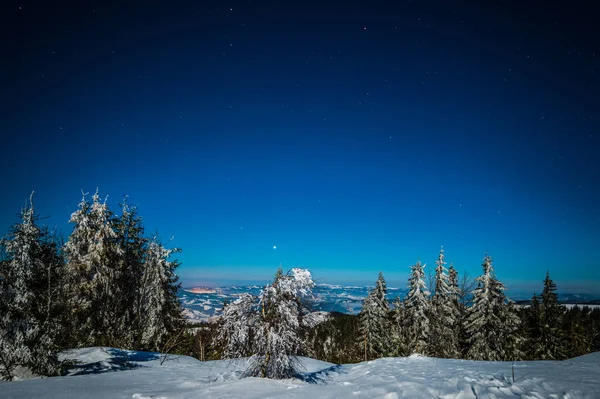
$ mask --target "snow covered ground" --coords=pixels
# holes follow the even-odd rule
[[[246,365],[246,360],[201,362],[187,356],[169,356],[165,359],[160,354],[144,352],[124,352],[110,348],[87,348],[69,351],[67,357],[79,359],[81,364],[71,369],[68,376],[0,383],[0,397],[4,399],[13,398],[78,398],[178,399],[189,398],[443,398],[499,398],[510,397],[533,398],[600,398],[600,352],[560,362],[544,361],[515,363],[516,382],[512,383],[511,362],[480,362],[440,359],[412,356],[408,358],[387,358],[363,363],[339,366],[316,360],[303,358],[306,369],[297,379],[279,381],[256,378],[241,378]]]

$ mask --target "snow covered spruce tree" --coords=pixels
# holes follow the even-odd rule
[[[177,292],[180,286],[175,270],[179,266],[178,262],[169,260],[172,254],[181,251],[177,249],[167,249],[160,242],[156,236],[149,242],[146,252],[144,269],[140,293],[140,312],[138,316],[141,321],[142,331],[141,343],[142,347],[150,350],[159,351],[169,338],[183,327],[184,321],[181,305],[177,296]]]
[[[564,307],[559,304],[556,292],[556,284],[552,281],[548,271],[544,280],[544,287],[540,298],[534,296],[530,309],[532,321],[530,322],[531,328],[530,332],[532,353],[534,359],[547,360],[559,360],[564,358],[562,334],[561,324],[564,311]]]
[[[46,254],[43,245],[46,231],[37,226],[32,194],[29,205],[21,211],[21,223],[14,225],[9,235],[1,240],[4,258],[0,265],[0,375],[7,380],[13,379],[16,366],[27,367],[37,374],[48,375],[57,374],[60,369],[56,354],[56,346],[53,340],[54,336],[49,334],[50,313],[38,308],[43,299],[39,292],[44,270],[57,264],[44,264]],[[42,302],[42,305],[52,307],[51,303]]]
[[[252,356],[252,351],[253,334],[259,319],[259,314],[256,310],[254,304],[255,299],[251,294],[245,293],[234,301],[229,303],[224,306],[220,321],[219,331],[214,340],[213,345],[222,347],[222,358],[229,359]]]
[[[406,330],[407,326],[404,305],[403,301],[397,296],[393,303],[394,307],[392,315],[393,321],[391,331],[391,338],[390,342],[391,346],[391,356],[408,356],[410,353],[408,346],[407,335]]]
[[[88,202],[85,195],[79,205],[79,209],[72,214],[69,222],[74,224],[73,230],[66,243],[64,249],[67,260],[67,269],[70,289],[69,306],[72,313],[71,328],[74,344],[79,346],[100,345],[110,345],[109,338],[115,335],[117,306],[115,299],[120,298],[119,285],[120,274],[119,261],[122,250],[118,244],[113,224],[113,214],[108,208],[106,201],[101,201],[97,190],[92,197],[92,203]]]
[[[127,202],[126,196],[121,203],[121,215],[113,220],[117,243],[121,250],[118,262],[120,279],[118,291],[120,295],[115,301],[119,310],[114,330],[115,335],[111,340],[113,346],[129,348],[141,348],[143,335],[147,320],[143,310],[148,306],[144,302],[142,285],[145,280],[144,269],[146,265],[149,240],[144,237],[144,228],[136,207],[130,206]]]
[[[436,263],[435,276],[435,292],[431,302],[431,332],[429,346],[429,351],[432,356],[444,358],[459,358],[459,352],[458,335],[456,331],[456,327],[459,321],[459,316],[455,301],[453,299],[445,264],[444,250],[442,246]]]
[[[501,340],[503,347],[503,361],[513,361],[524,360],[525,354],[522,348],[525,342],[525,337],[522,331],[523,326],[516,307],[514,301],[507,299],[507,303],[503,304],[501,308],[500,318],[503,322],[503,328],[501,332]]]
[[[429,292],[426,287],[424,269],[425,265],[418,261],[415,265],[411,266],[411,272],[408,285],[409,291],[405,298],[405,329],[407,336],[408,346],[410,353],[429,354],[429,349],[428,344],[431,333],[430,328],[430,307]]]
[[[448,270],[449,297],[455,312],[454,334],[456,335],[457,351],[458,351],[457,356],[461,357],[466,346],[465,320],[467,315],[467,308],[463,303],[465,298],[461,298],[462,292],[460,286],[458,273],[453,264],[451,263]]]
[[[301,365],[297,356],[307,352],[304,318],[308,312],[307,301],[312,295],[314,282],[308,270],[296,268],[292,269],[285,275],[279,267],[272,284],[265,286],[257,297],[245,294],[225,306],[221,317],[220,330],[212,344],[222,347],[222,356],[229,359],[250,356],[249,364],[245,375],[279,379],[294,377]]]
[[[42,267],[34,272],[35,277],[33,286],[33,290],[35,298],[34,317],[42,323],[43,336],[48,342],[50,346],[64,348],[68,344],[64,340],[67,317],[65,276],[66,268],[62,250],[63,242],[56,230],[51,230],[45,226],[41,226],[40,255],[41,262],[37,264]]]
[[[519,320],[514,313],[514,308],[508,305],[504,292],[507,288],[496,278],[492,264],[492,258],[486,254],[482,263],[483,274],[474,280],[479,284],[473,292],[473,304],[468,310],[466,329],[468,349],[465,358],[476,360],[515,360],[519,355],[520,337],[518,336]]]
[[[301,366],[297,357],[306,351],[306,338],[303,329],[303,318],[306,313],[305,300],[311,296],[314,285],[311,274],[308,270],[295,268],[286,274],[279,268],[273,283],[265,287],[259,296],[259,315],[255,325],[252,343],[252,355],[247,375],[279,379],[293,377]]]
[[[364,356],[365,361],[379,357],[386,356],[390,349],[390,342],[391,338],[390,329],[390,325],[388,320],[389,306],[386,296],[387,292],[387,287],[382,273],[380,272],[375,286],[369,293],[363,302],[363,306],[359,315],[359,345]]]

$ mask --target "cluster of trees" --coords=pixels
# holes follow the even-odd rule
[[[385,356],[405,356],[417,353],[442,358],[464,358],[476,360],[515,360],[522,357],[520,350],[523,338],[520,332],[520,321],[514,304],[506,298],[504,292],[506,288],[496,277],[490,256],[485,256],[482,264],[483,274],[475,279],[477,285],[466,301],[464,290],[459,287],[458,273],[452,265],[447,269],[443,247],[437,259],[434,279],[435,289],[433,295],[429,292],[425,279],[424,265],[418,262],[412,266],[408,284],[409,291],[402,301],[397,297],[392,310],[388,304],[385,280],[381,272],[375,286],[364,301],[362,309],[358,317],[359,343],[364,360]]]
[[[415,353],[442,358],[460,358],[478,360],[560,360],[600,350],[600,308],[576,307],[569,309],[559,303],[556,285],[547,272],[541,295],[534,295],[530,305],[518,305],[504,295],[505,287],[495,274],[491,257],[485,255],[482,265],[483,273],[471,284],[465,279],[459,281],[458,273],[452,265],[446,270],[443,247],[439,254],[432,283],[426,284],[424,268],[419,262],[412,266],[408,285],[409,291],[403,299],[396,298],[392,306],[388,303],[386,283],[381,272],[374,288],[369,293],[358,316],[336,314],[327,322],[316,327],[313,351],[320,359],[341,363],[373,359],[388,356],[408,356]],[[431,284],[433,293],[427,288]]]
[[[188,351],[202,360],[253,356],[258,366],[267,359],[275,359],[274,353],[278,351],[281,357],[303,355],[335,363],[349,363],[389,356],[408,356],[415,353],[442,358],[460,358],[478,360],[559,360],[600,350],[600,309],[574,307],[569,309],[559,303],[555,284],[547,273],[541,295],[534,295],[530,305],[518,305],[504,296],[505,287],[495,274],[491,257],[486,255],[482,263],[482,274],[473,281],[464,276],[460,279],[457,270],[451,265],[447,268],[442,247],[436,263],[435,274],[426,282],[424,266],[419,262],[412,266],[408,286],[409,290],[403,299],[396,298],[392,304],[388,303],[386,282],[381,272],[374,287],[364,300],[361,312],[357,315],[334,313],[316,326],[306,322],[308,311],[302,295],[289,293],[286,300],[278,299],[279,295],[269,294],[267,303],[260,300],[278,284],[268,285],[259,297],[245,295],[225,307],[219,323],[203,323],[190,338]],[[293,375],[293,362],[279,360],[287,372],[259,372],[256,366],[250,368],[250,375],[281,378]],[[278,343],[266,349],[265,341]],[[270,330],[277,338],[265,338]],[[279,271],[275,280],[282,278]]]
[[[562,359],[600,350],[600,309],[578,308],[567,309],[559,304],[555,285],[547,273],[541,295],[534,295],[529,306],[519,307],[504,295],[506,288],[495,275],[491,257],[484,256],[481,273],[470,289],[465,275],[460,282],[458,272],[451,264],[447,269],[443,247],[438,256],[434,275],[427,285],[423,266],[419,261],[411,267],[407,295],[388,303],[386,282],[381,272],[375,286],[368,295],[358,316],[333,313],[322,322],[317,322],[309,307],[314,282],[309,271],[295,268],[285,274],[279,268],[272,283],[266,285],[258,296],[245,294],[224,306],[222,315],[217,322],[191,326],[185,322],[177,293],[180,286],[175,271],[179,263],[168,259],[179,250],[166,248],[156,236],[146,237],[138,211],[122,200],[120,214],[114,214],[96,192],[89,201],[85,195],[70,220],[74,228],[65,243],[56,232],[38,224],[32,198],[20,215],[20,220],[0,242],[0,377],[12,380],[17,367],[26,367],[39,375],[57,375],[65,365],[56,356],[60,349],[90,346],[107,346],[193,355],[202,360],[250,357],[247,375],[274,378],[293,378],[300,365],[297,356],[304,355],[332,362],[348,363],[388,356],[406,356],[417,353],[433,357],[484,360]]]
[[[73,229],[65,243],[56,232],[38,224],[39,219],[34,210],[33,194],[28,205],[21,211],[20,220],[0,242],[0,373],[3,379],[11,380],[17,367],[26,367],[40,375],[55,375],[61,372],[62,365],[57,356],[59,349],[89,346],[109,346],[140,350],[159,350],[186,324],[177,295],[179,285],[175,270],[179,263],[168,259],[178,250],[165,248],[156,236],[146,238],[141,218],[135,207],[129,206],[125,198],[120,205],[122,212],[118,215],[112,212],[96,191],[89,202],[85,194],[70,219]]]

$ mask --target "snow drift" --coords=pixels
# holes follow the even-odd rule
[[[61,398],[68,399],[91,398],[164,399],[203,398],[419,398],[498,398],[511,397],[534,398],[600,398],[600,352],[564,361],[515,362],[515,383],[512,382],[512,362],[483,362],[430,358],[414,355],[407,358],[386,358],[356,364],[338,365],[307,358],[301,358],[305,370],[294,379],[274,380],[241,377],[247,366],[247,359],[201,362],[191,357],[166,355],[148,352],[121,351],[117,349],[96,347],[67,351],[63,356],[77,359],[80,363],[71,369],[68,376],[1,383],[2,398]]]

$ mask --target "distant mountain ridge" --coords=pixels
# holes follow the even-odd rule
[[[600,305],[600,299],[597,295],[587,294],[576,294],[568,293],[562,294],[558,293],[558,299],[561,304],[568,304],[577,305],[575,304],[584,305]],[[526,305],[531,304],[531,298],[515,301],[519,304]]]
[[[205,320],[220,315],[224,302],[234,300],[244,293],[249,293],[253,295],[258,295],[263,286],[248,285],[246,286],[230,286],[213,288],[211,292],[194,292],[193,287],[179,290],[179,296],[185,309],[188,319],[195,320]],[[317,284],[313,291],[314,295],[312,309],[316,311],[337,312],[353,314],[357,314],[362,306],[362,302],[372,287],[364,286],[347,286],[327,284]],[[407,290],[403,288],[397,288],[389,287],[387,298],[391,302],[398,296],[402,297],[406,294]]]
[[[236,300],[242,293],[249,293],[253,295],[258,295],[263,287],[258,285],[248,285],[244,286],[230,286],[214,288],[202,287],[192,287],[179,290],[179,296],[183,304],[187,318],[193,321],[207,320],[220,315],[224,302]],[[372,286],[349,286],[330,284],[316,284],[314,291],[314,297],[312,307],[314,311],[337,312],[352,314],[358,314],[362,306],[362,301],[367,295]],[[559,302],[566,304],[600,304],[600,297],[589,294],[580,294],[566,293],[559,295]],[[387,298],[391,304],[398,296],[402,299],[408,290],[405,288],[388,287]],[[513,298],[520,304],[528,304],[532,295],[528,297],[524,295]]]

